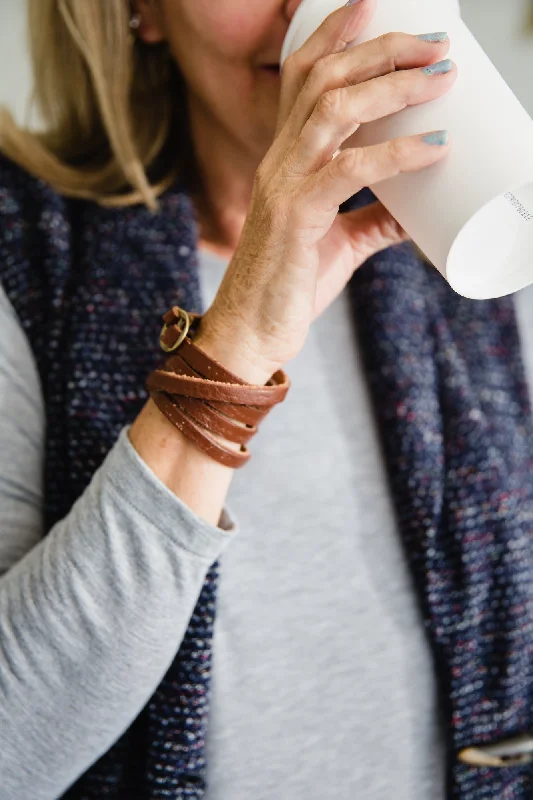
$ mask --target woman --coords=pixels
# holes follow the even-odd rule
[[[451,752],[448,790],[458,797],[527,797],[527,766],[504,772],[460,765],[453,749],[528,729],[522,707],[482,730],[478,705],[465,705],[443,670],[441,721],[434,655],[453,672],[458,666],[441,642],[466,620],[457,602],[444,628],[431,626],[431,608],[419,604],[408,566],[413,565],[419,589],[428,574],[440,603],[446,572],[432,555],[426,501],[436,504],[445,420],[453,419],[445,395],[417,417],[416,399],[433,393],[427,376],[446,366],[450,352],[459,377],[468,366],[495,380],[508,369],[514,380],[497,384],[505,401],[514,393],[519,430],[500,438],[521,457],[531,440],[524,393],[510,305],[462,303],[415,254],[404,231],[364,187],[405,170],[420,170],[447,156],[450,146],[443,135],[418,136],[363,150],[336,151],[360,123],[442,96],[457,76],[445,35],[414,36],[398,33],[346,50],[374,14],[375,0],[361,0],[333,13],[304,46],[277,71],[282,42],[299,0],[220,0],[215,4],[193,0],[33,0],[30,10],[37,99],[49,129],[31,136],[4,119],[0,173],[2,316],[2,496],[0,657],[0,799],[204,797],[219,800],[346,798],[422,800],[444,798],[446,751]],[[292,382],[286,400],[264,419],[250,460],[241,471],[224,466],[168,421],[145,391],[146,376],[159,362],[160,315],[173,305],[203,314],[194,342],[246,383],[262,385],[286,365]],[[459,452],[479,420],[493,454],[502,429],[479,382],[471,381],[470,429],[453,439]],[[420,343],[399,353],[403,378],[411,363],[418,382],[405,404],[395,392],[403,385],[390,342],[406,343],[405,316]],[[459,328],[466,341],[484,341],[487,360],[470,363],[455,340],[432,350],[434,342]],[[454,324],[425,326],[425,297]],[[408,535],[409,520],[424,523],[424,545]],[[422,439],[438,477],[418,463]],[[468,697],[485,690],[468,671]],[[403,463],[386,448],[401,436]],[[403,292],[392,297],[386,269]],[[390,377],[393,383],[385,403],[378,396]],[[362,331],[360,352],[352,328],[355,320]],[[479,503],[492,504],[493,487],[488,487]],[[382,454],[375,417],[386,437]],[[523,479],[518,461],[508,478]],[[423,432],[411,449],[410,431]],[[426,570],[416,571],[424,547]],[[372,352],[383,374],[372,372]],[[240,447],[217,437],[229,451]]]

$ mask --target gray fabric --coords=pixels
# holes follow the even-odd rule
[[[196,515],[158,480],[138,456],[124,431],[83,497],[45,539],[41,538],[43,411],[36,370],[26,340],[3,291],[0,295],[0,563],[4,574],[0,581],[0,800],[50,800],[61,795],[68,785],[108,748],[131,723],[152,694],[172,660],[185,631],[208,568],[238,531],[226,509],[216,528]]]
[[[250,446],[253,455],[246,468],[236,472],[227,498],[243,532],[223,554],[214,647],[214,676],[208,740],[209,800],[321,800],[332,797],[348,800],[441,800],[444,796],[444,762],[430,653],[400,542],[356,342],[348,293],[344,291],[312,326],[302,352],[284,367],[293,384],[285,401],[268,415]],[[224,262],[203,252],[200,267],[202,293],[209,306],[225,271]]]
[[[219,528],[206,523],[163,486],[136,454],[124,431],[90,486],[66,519],[41,543],[43,407],[34,363],[26,340],[4,294],[0,293],[0,566],[5,575],[0,580],[0,800],[53,800],[123,732],[154,690],[177,648],[209,564],[220,555],[222,570],[215,635],[214,674],[208,743],[210,800],[322,800],[326,797],[373,800],[437,800],[444,797],[443,760],[431,659],[399,540],[345,292],[314,324],[301,354],[285,367],[293,383],[286,400],[267,416],[251,445],[252,460],[234,476]],[[516,295],[529,380],[533,379],[533,289]],[[206,306],[210,304],[225,270],[225,262],[201,252],[200,277]]]

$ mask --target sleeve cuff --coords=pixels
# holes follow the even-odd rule
[[[128,433],[130,425],[122,429],[117,441],[101,468],[103,481],[113,488],[116,501],[127,504],[156,527],[175,539],[180,546],[193,554],[212,561],[216,560],[227,544],[238,534],[240,527],[228,504],[223,507],[217,526],[211,524],[197,514],[167,487],[141,458],[130,441]]]

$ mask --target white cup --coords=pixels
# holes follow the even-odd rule
[[[344,143],[341,149],[376,144],[399,137],[446,129],[451,133],[451,149],[442,160],[419,171],[402,174],[369,187],[458,294],[472,299],[486,299],[504,296],[533,283],[533,121],[499,73],[461,18],[456,0],[378,0],[376,12],[361,36],[348,46],[352,47],[394,30],[414,34],[438,31],[448,31],[451,45],[447,56],[457,64],[458,76],[452,88],[440,98],[407,108],[383,119],[361,125],[357,132]],[[330,13],[345,4],[336,0],[303,0],[292,20],[283,45],[281,63],[304,43]]]

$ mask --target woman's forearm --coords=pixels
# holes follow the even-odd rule
[[[31,797],[35,800],[54,799],[124,732],[152,695],[178,650],[208,570],[236,533],[224,515],[225,530],[210,525],[195,515],[152,475],[132,446],[125,430],[70,513],[0,579],[0,784],[0,798]]]
[[[130,429],[130,439],[138,454],[163,483],[193,511],[212,525],[217,525],[234,473],[234,469],[219,463],[205,453],[167,420],[152,400],[149,400]],[[209,338],[199,333],[195,339],[195,345],[247,382],[263,386],[273,374],[246,355],[244,349],[225,344],[224,336]],[[239,452],[240,445],[224,439],[210,432],[212,436],[227,448]]]

